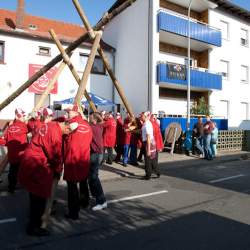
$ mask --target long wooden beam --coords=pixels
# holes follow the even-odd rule
[[[77,93],[75,97],[75,102],[79,107],[79,103],[81,103],[82,98],[86,90],[87,82],[92,69],[95,57],[97,52],[97,49],[99,46],[102,35],[102,33],[101,31],[97,31],[96,34],[92,49],[88,58],[86,66],[84,71]]]
[[[105,67],[109,74],[118,93],[126,109],[131,117],[133,117],[134,116],[131,108],[128,102],[124,92],[111,67],[109,61],[102,48],[99,45],[98,52],[103,61]],[[88,32],[89,37],[93,40],[94,38],[94,32],[88,20],[88,19],[80,5],[78,0],[73,0],[74,5],[82,21]]]
[[[8,105],[23,92],[44,74],[54,66],[63,59],[61,54],[57,56],[48,63],[23,84],[13,93],[0,104],[0,111],[6,107]],[[113,10],[110,14],[105,14],[101,20],[95,25],[94,30],[97,31],[107,24],[116,16],[135,2],[137,0],[127,0],[121,5],[117,8]],[[84,34],[68,46],[65,50],[67,54],[74,50],[80,45],[88,39],[88,34]]]
[[[62,45],[56,35],[53,29],[50,29],[49,33],[56,44],[56,45],[61,53],[62,56],[65,63],[66,63],[75,79],[79,86],[80,86],[81,82],[81,80],[73,64],[72,64],[68,55],[64,49]],[[85,89],[84,94],[85,96],[90,105],[91,109],[95,112],[97,112],[97,110],[89,95]]]

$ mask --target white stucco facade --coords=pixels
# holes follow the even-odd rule
[[[25,82],[29,79],[29,65],[32,64],[45,65],[56,56],[60,53],[59,52],[55,44],[51,42],[45,42],[38,38],[37,39],[25,38],[15,35],[9,35],[0,33],[0,41],[4,41],[5,45],[4,50],[4,63],[0,64],[0,102],[4,101],[11,94]],[[75,96],[78,86],[69,69],[66,66],[58,80],[58,94],[50,94],[50,105],[53,105],[53,102],[63,100]],[[102,97],[112,100],[113,96],[113,83],[108,75],[91,74],[87,86],[87,90]],[[14,109],[19,107],[29,113],[35,105],[35,94],[31,93],[26,90],[9,105],[0,112],[0,119],[13,119],[14,115]],[[89,54],[91,49],[80,47],[75,50],[71,58],[71,60],[81,78],[84,69],[82,64],[80,62],[80,53]],[[38,55],[39,47],[47,47],[51,49],[51,55],[49,56]],[[113,53],[107,52],[107,55],[111,65],[113,65]],[[60,63],[55,66],[59,67]]]
[[[210,53],[210,58],[209,56],[211,70],[220,70],[221,66],[221,61],[227,61],[229,66],[228,73],[228,79],[223,79],[222,90],[223,91],[213,92],[210,98],[210,102],[213,107],[214,114],[220,116],[226,116],[229,120],[229,127],[241,127],[245,123],[244,121],[250,119],[249,113],[250,93],[249,71],[250,63],[250,51],[249,44],[246,46],[242,46],[240,42],[241,35],[240,33],[242,29],[249,31],[250,26],[249,24],[226,13],[216,10],[209,10],[209,18],[210,24],[219,28],[222,28],[220,24],[221,21],[228,23],[229,30],[228,39],[222,39],[222,47],[213,49]],[[241,80],[241,66],[248,66],[248,81],[243,83]]]
[[[159,45],[161,40],[157,22],[158,13],[160,9],[160,0],[137,0],[134,4],[112,20],[112,22],[105,27],[104,36],[105,40],[116,48],[115,68],[116,74],[122,85],[135,113],[148,109],[155,113],[162,111],[172,115],[186,115],[187,104],[185,99],[165,98],[159,96],[159,86],[157,82],[157,63],[162,62],[171,62],[181,64],[185,64],[185,56],[178,56],[174,54],[160,52]],[[209,97],[209,103],[212,108],[213,115],[222,118],[229,118],[229,127],[241,127],[241,124],[246,124],[245,120],[250,119],[249,108],[250,98],[249,93],[250,89],[249,72],[250,63],[249,62],[250,50],[249,46],[241,46],[240,36],[241,28],[249,32],[249,24],[228,13],[223,12],[216,9],[214,3],[206,3],[208,12],[208,25],[222,30],[221,21],[226,21],[229,25],[229,40],[222,40],[222,47],[204,47],[208,52],[208,71],[218,73],[223,71],[221,61],[229,61],[228,80],[223,79],[222,90],[196,90],[206,92]],[[248,73],[248,82],[242,83],[241,79],[241,66],[246,66]],[[205,9],[203,1],[200,5],[196,0],[194,10]],[[177,45],[183,44],[183,37],[179,36],[175,36]],[[196,46],[196,42],[192,41],[194,50],[201,51],[202,47]],[[175,4],[175,0],[170,1]],[[176,4],[181,3],[176,0]]]
[[[115,72],[118,79],[122,86],[130,104],[134,112],[137,113],[148,109],[149,95],[149,76],[148,72],[149,66],[149,60],[148,56],[149,52],[149,40],[148,36],[149,28],[149,22],[148,18],[149,14],[149,2],[144,0],[137,0],[132,6],[128,8],[115,18],[105,28],[103,39],[105,41],[116,49],[115,64]],[[116,94],[115,99],[116,102],[120,102],[120,98]]]

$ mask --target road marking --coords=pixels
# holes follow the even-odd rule
[[[213,180],[208,182],[210,183],[214,183],[221,182],[227,180],[233,179],[245,176],[246,175],[241,174],[237,175],[224,178]]]
[[[3,224],[12,222],[16,222],[16,218],[8,218],[10,219],[6,219],[0,220],[0,224]]]
[[[168,191],[167,190],[163,190],[161,191],[156,192],[145,194],[139,195],[126,197],[118,199],[108,201],[107,203],[109,204],[112,203],[116,203],[118,202],[132,200],[142,198],[152,196],[161,194],[168,193]]]

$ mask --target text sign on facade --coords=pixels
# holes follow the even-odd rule
[[[167,65],[168,69],[168,75],[169,79],[175,79],[182,80],[186,80],[186,67],[185,65],[177,64],[169,64]]]
[[[38,94],[42,94],[45,90],[50,81],[53,79],[57,71],[57,69],[58,68],[54,67],[48,71],[30,86],[28,90],[30,92]],[[31,77],[43,67],[43,65],[29,64],[29,78]],[[52,94],[57,94],[58,92],[58,82],[56,81],[53,88],[50,92]]]

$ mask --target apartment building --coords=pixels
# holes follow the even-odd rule
[[[65,48],[73,41],[82,35],[85,31],[82,26],[57,21],[30,15],[25,12],[23,0],[19,0],[17,11],[12,11],[0,9],[0,103],[4,100],[25,82],[38,70],[52,59],[60,53],[48,32],[52,27]],[[0,120],[13,119],[15,108],[19,107],[23,109],[27,112],[31,111],[49,82],[53,77],[59,66],[59,63],[44,75],[10,104],[0,112]],[[101,96],[112,101],[114,90],[112,82],[105,69],[101,58],[96,56],[87,87],[87,90],[94,94]],[[60,101],[75,96],[78,86],[69,69],[66,67],[58,79],[55,87],[49,95],[44,105],[53,105],[54,101]],[[75,67],[80,77],[81,77],[86,64],[91,47],[91,43],[85,43],[76,49],[71,57],[71,60]],[[115,49],[107,44],[103,41],[101,41],[103,47],[112,66],[113,66]]]
[[[109,24],[105,27],[104,40],[116,49],[115,66],[116,75],[123,85],[126,94],[136,114],[147,109],[155,113],[162,111],[169,115],[185,116],[187,112],[187,86],[188,24],[190,20],[191,58],[190,62],[191,68],[190,76],[191,88],[191,102],[193,103],[203,97],[211,107],[214,116],[225,118],[229,119],[229,127],[241,127],[248,124],[249,116],[250,91],[249,74],[250,59],[249,36],[250,12],[235,5],[228,1],[216,0],[192,0],[190,19],[188,17],[188,7],[191,0],[137,0],[134,4],[119,15]],[[124,0],[118,0],[111,9],[120,5]],[[119,102],[119,97],[115,95],[115,102]]]

